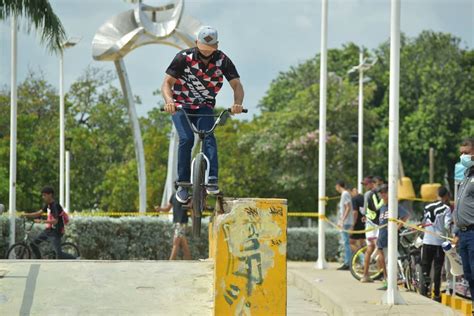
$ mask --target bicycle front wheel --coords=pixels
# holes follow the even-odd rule
[[[202,212],[204,208],[205,200],[205,182],[206,160],[202,154],[198,154],[194,160],[193,169],[193,187],[192,204],[193,208],[192,213],[192,219],[193,237],[199,237],[201,232],[201,222]]]
[[[352,276],[358,280],[361,280],[364,275],[364,270],[365,254],[368,246],[364,246],[355,252],[351,260],[350,269]],[[377,257],[374,252],[371,256],[369,264],[369,278],[373,280],[377,280],[382,275],[383,271],[379,267],[376,259]]]
[[[29,247],[26,244],[22,243],[16,243],[10,247],[7,253],[7,259],[14,260],[32,259],[31,258],[31,251]]]

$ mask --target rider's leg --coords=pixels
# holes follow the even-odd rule
[[[76,259],[73,255],[69,254],[63,252],[61,248],[61,235],[55,232],[52,232],[48,234],[48,238],[55,252],[58,259]]]
[[[444,262],[445,255],[443,250],[441,246],[437,246],[436,252],[434,256],[434,294],[435,298],[439,298],[440,296],[441,275],[441,272]]]
[[[378,253],[378,262],[379,268],[383,269],[383,273],[385,281],[387,278],[387,274],[385,261],[385,257],[383,249],[379,249],[381,248],[377,249]]]
[[[190,174],[191,154],[192,148],[194,144],[194,135],[190,126],[187,121],[184,113],[178,110],[172,117],[173,122],[176,129],[179,137],[178,158],[178,181],[186,182],[190,182]]]
[[[190,249],[187,240],[185,236],[183,236],[181,242],[181,244],[183,252],[183,256],[184,260],[190,260],[192,259]]]
[[[422,269],[421,292],[421,294],[425,296],[429,296],[428,289],[431,282],[430,276],[432,263],[434,258],[435,252],[435,246],[424,244],[423,243],[422,252],[421,265]]]
[[[169,260],[176,260],[179,249],[180,242],[180,238],[178,237],[174,237],[173,240],[173,244],[171,254]]]
[[[37,237],[36,237],[30,245],[32,250],[34,254],[37,259],[41,259],[41,253],[39,249],[39,244],[48,239],[48,236],[46,231],[44,231]]]
[[[369,240],[367,241],[368,245],[365,255],[364,260],[364,277],[368,277],[369,275],[369,270],[370,260],[373,253],[375,249],[375,241],[373,240]]]
[[[203,148],[204,154],[208,157],[210,165],[209,168],[209,177],[213,179],[218,179],[218,162],[217,143],[214,134],[210,134],[204,139]],[[197,122],[197,128],[201,130],[210,130],[212,127],[215,121],[214,117],[210,116],[205,116],[198,119]],[[214,113],[213,109],[207,107],[203,107],[197,110],[197,114],[206,114],[206,115]]]

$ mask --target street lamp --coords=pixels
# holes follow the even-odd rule
[[[64,194],[65,182],[64,184],[65,176],[65,117],[64,94],[64,66],[63,68],[64,60],[64,50],[72,47],[76,45],[82,39],[77,37],[71,37],[65,42],[61,44],[60,61],[60,82],[59,86],[60,108],[60,155],[59,159],[60,163],[60,172],[59,195],[60,205],[64,207]]]
[[[363,72],[368,70],[378,61],[375,59],[370,63],[368,63],[368,59],[364,59],[363,50],[361,48],[359,56],[359,65],[353,67],[347,72],[350,74],[359,71],[359,92],[358,115],[358,176],[357,180],[358,186],[358,191],[362,193],[363,165],[363,91],[364,77]]]

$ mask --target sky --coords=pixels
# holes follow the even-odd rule
[[[246,94],[244,105],[250,109],[250,116],[258,113],[257,105],[266,92],[271,82],[279,73],[319,53],[320,41],[321,0],[186,0],[184,13],[218,29],[219,33],[220,48],[231,58],[239,71]],[[52,7],[62,21],[68,36],[83,37],[79,44],[65,52],[65,83],[67,88],[90,66],[114,70],[112,62],[93,61],[91,43],[96,31],[107,19],[136,6],[121,0],[51,0]],[[390,0],[329,0],[328,13],[328,48],[337,48],[350,41],[371,49],[390,38]],[[401,0],[401,30],[409,36],[417,36],[423,29],[451,33],[460,38],[463,47],[472,49],[474,45],[474,0]],[[141,97],[142,104],[137,106],[138,114],[142,116],[158,104],[159,96],[153,96],[153,91],[160,87],[167,67],[178,49],[157,45],[149,45],[135,50],[124,58],[134,95]],[[18,80],[22,82],[29,70],[42,71],[49,82],[58,88],[59,76],[58,56],[50,54],[40,43],[34,30],[28,35],[23,28],[19,31],[18,46]],[[0,22],[0,85],[10,85],[10,22]],[[233,99],[232,91],[228,83],[218,96],[217,103],[222,106],[232,105]],[[157,0],[143,1],[150,4],[168,2]],[[120,86],[117,79],[115,85]]]

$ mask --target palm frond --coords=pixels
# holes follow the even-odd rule
[[[41,43],[46,43],[48,49],[56,52],[61,50],[61,43],[65,41],[66,37],[65,30],[58,16],[54,12],[48,0],[0,0],[0,20],[4,20],[12,16],[22,17],[26,19],[25,23],[29,32],[33,26],[40,35]]]

